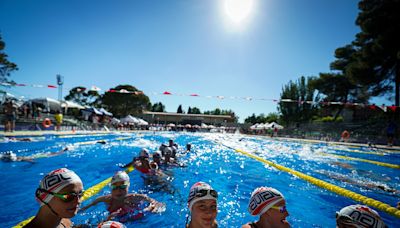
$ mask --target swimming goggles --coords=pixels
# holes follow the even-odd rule
[[[287,212],[286,206],[273,206],[270,208],[275,209],[276,209],[280,211],[280,213],[284,213]]]
[[[191,198],[198,197],[203,197],[207,195],[210,195],[215,198],[218,198],[218,195],[217,191],[216,191],[212,189],[202,189],[194,191],[194,193],[191,197]]]
[[[70,202],[74,200],[76,198],[80,199],[83,196],[84,192],[82,191],[77,193],[73,192],[69,193],[56,193],[49,191],[45,189],[39,188],[38,191],[44,192],[54,196],[61,199],[64,202]]]
[[[124,190],[129,186],[127,185],[118,185],[120,186],[115,185],[111,185],[111,189],[114,190],[119,189]]]

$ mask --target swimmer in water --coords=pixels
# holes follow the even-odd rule
[[[42,228],[53,227],[62,227],[67,228],[74,227],[70,219],[75,216],[79,208],[81,202],[81,198],[83,194],[83,185],[79,176],[72,171],[65,168],[61,168],[48,173],[41,181],[35,193],[36,198],[40,204],[39,210],[34,218],[24,227],[29,228],[44,227]]]
[[[385,224],[378,213],[374,210],[364,205],[351,205],[343,208],[338,212],[336,212],[336,220],[337,228],[365,227],[382,228],[388,228]]]
[[[248,210],[252,216],[260,215],[259,220],[255,222],[248,223],[242,226],[242,228],[262,228],[266,227],[285,228],[290,227],[290,225],[286,219],[289,215],[289,214],[286,208],[286,204],[284,196],[277,190],[273,188],[267,187],[260,187],[255,189],[251,195],[250,202],[249,200]]]
[[[196,182],[190,189],[188,200],[188,205],[190,213],[190,222],[186,221],[186,228],[204,228],[208,227],[210,228],[214,228],[218,227],[216,219],[218,210],[217,209],[217,204],[218,194],[209,184],[202,182]]]
[[[129,163],[123,166],[123,169],[132,165],[134,168],[142,173],[147,174],[149,174],[151,169],[150,166],[149,157],[149,153],[147,149],[143,148],[140,152],[138,157],[134,157],[132,161],[132,162]]]
[[[17,162],[24,161],[33,163],[34,161],[32,157],[26,156],[17,156],[15,153],[11,152],[6,152],[1,154],[0,155],[0,160],[6,162]]]
[[[144,216],[142,211],[159,212],[165,210],[165,204],[160,203],[144,194],[138,194],[128,193],[130,182],[129,176],[126,172],[122,171],[118,171],[112,178],[111,183],[111,194],[102,196],[99,197],[89,204],[81,209],[81,212],[101,202],[105,203],[110,214],[107,219],[108,220],[112,219],[117,220],[124,222],[138,219]],[[144,209],[140,211],[140,206],[144,201],[150,204]]]
[[[396,194],[400,194],[400,191],[383,184],[379,184],[372,182],[368,182],[363,180],[359,180],[352,178],[347,175],[337,173],[324,170],[316,170],[315,172],[326,176],[330,178],[335,179],[339,181],[348,183],[357,186],[369,189],[376,190],[381,190],[387,192]]]

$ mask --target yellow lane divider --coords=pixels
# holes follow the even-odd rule
[[[362,195],[346,189],[340,187],[324,181],[313,177],[292,169],[286,167],[272,162],[252,154],[239,149],[235,149],[229,146],[219,143],[222,145],[234,150],[235,151],[242,154],[269,165],[279,170],[287,172],[291,174],[309,182],[317,186],[325,189],[335,193],[349,198],[362,203],[376,208],[400,219],[400,210],[396,208],[384,203],[374,199],[366,197]]]
[[[391,168],[400,169],[400,165],[388,163],[380,162],[372,160],[364,159],[360,158],[356,158],[347,156],[337,155],[324,153],[320,152],[322,153],[317,153],[324,156],[328,156],[335,157],[348,160],[359,161],[373,164],[381,166],[383,166]]]
[[[84,191],[84,193],[81,199],[82,202],[90,198],[100,192],[103,188],[109,184],[112,178],[113,177],[110,177],[97,184]],[[31,221],[35,216],[33,216],[19,223],[15,226],[12,228],[21,228],[23,227]],[[135,169],[131,166],[129,166],[126,170],[125,168],[125,172],[129,173],[133,171]]]

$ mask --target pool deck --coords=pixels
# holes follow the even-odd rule
[[[114,133],[121,133],[144,132],[149,132],[147,131],[138,130],[128,131],[58,131],[50,130],[48,131],[24,131],[4,132],[0,133],[0,137],[15,137],[28,136],[26,137],[32,136],[59,135],[91,135],[96,134],[98,135]],[[357,143],[345,142],[327,141],[308,139],[293,138],[279,137],[275,137],[271,138],[270,136],[250,135],[245,136],[252,136],[266,138],[283,140],[298,141],[316,143],[325,143],[335,145],[340,145],[352,147],[368,147],[368,144]],[[374,148],[380,149],[391,150],[400,152],[400,146],[375,145],[374,144]]]

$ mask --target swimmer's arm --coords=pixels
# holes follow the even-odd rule
[[[123,166],[122,167],[122,168],[126,168],[132,165],[134,163],[132,162],[131,162]]]
[[[28,162],[35,163],[34,159],[29,157],[22,157],[17,160],[19,161],[24,161]]]
[[[51,153],[47,156],[49,157],[56,156],[61,154],[68,150],[68,147],[65,147],[65,148],[59,151],[60,152]]]
[[[137,160],[139,159],[135,157],[131,162],[123,166],[122,167],[122,168],[126,168],[132,165],[135,169],[137,167],[137,165],[135,165]]]
[[[84,211],[89,208],[95,205],[96,205],[101,202],[106,202],[106,197],[104,196],[100,196],[102,197],[99,197],[93,201],[89,204],[79,209],[81,210],[78,211]]]

